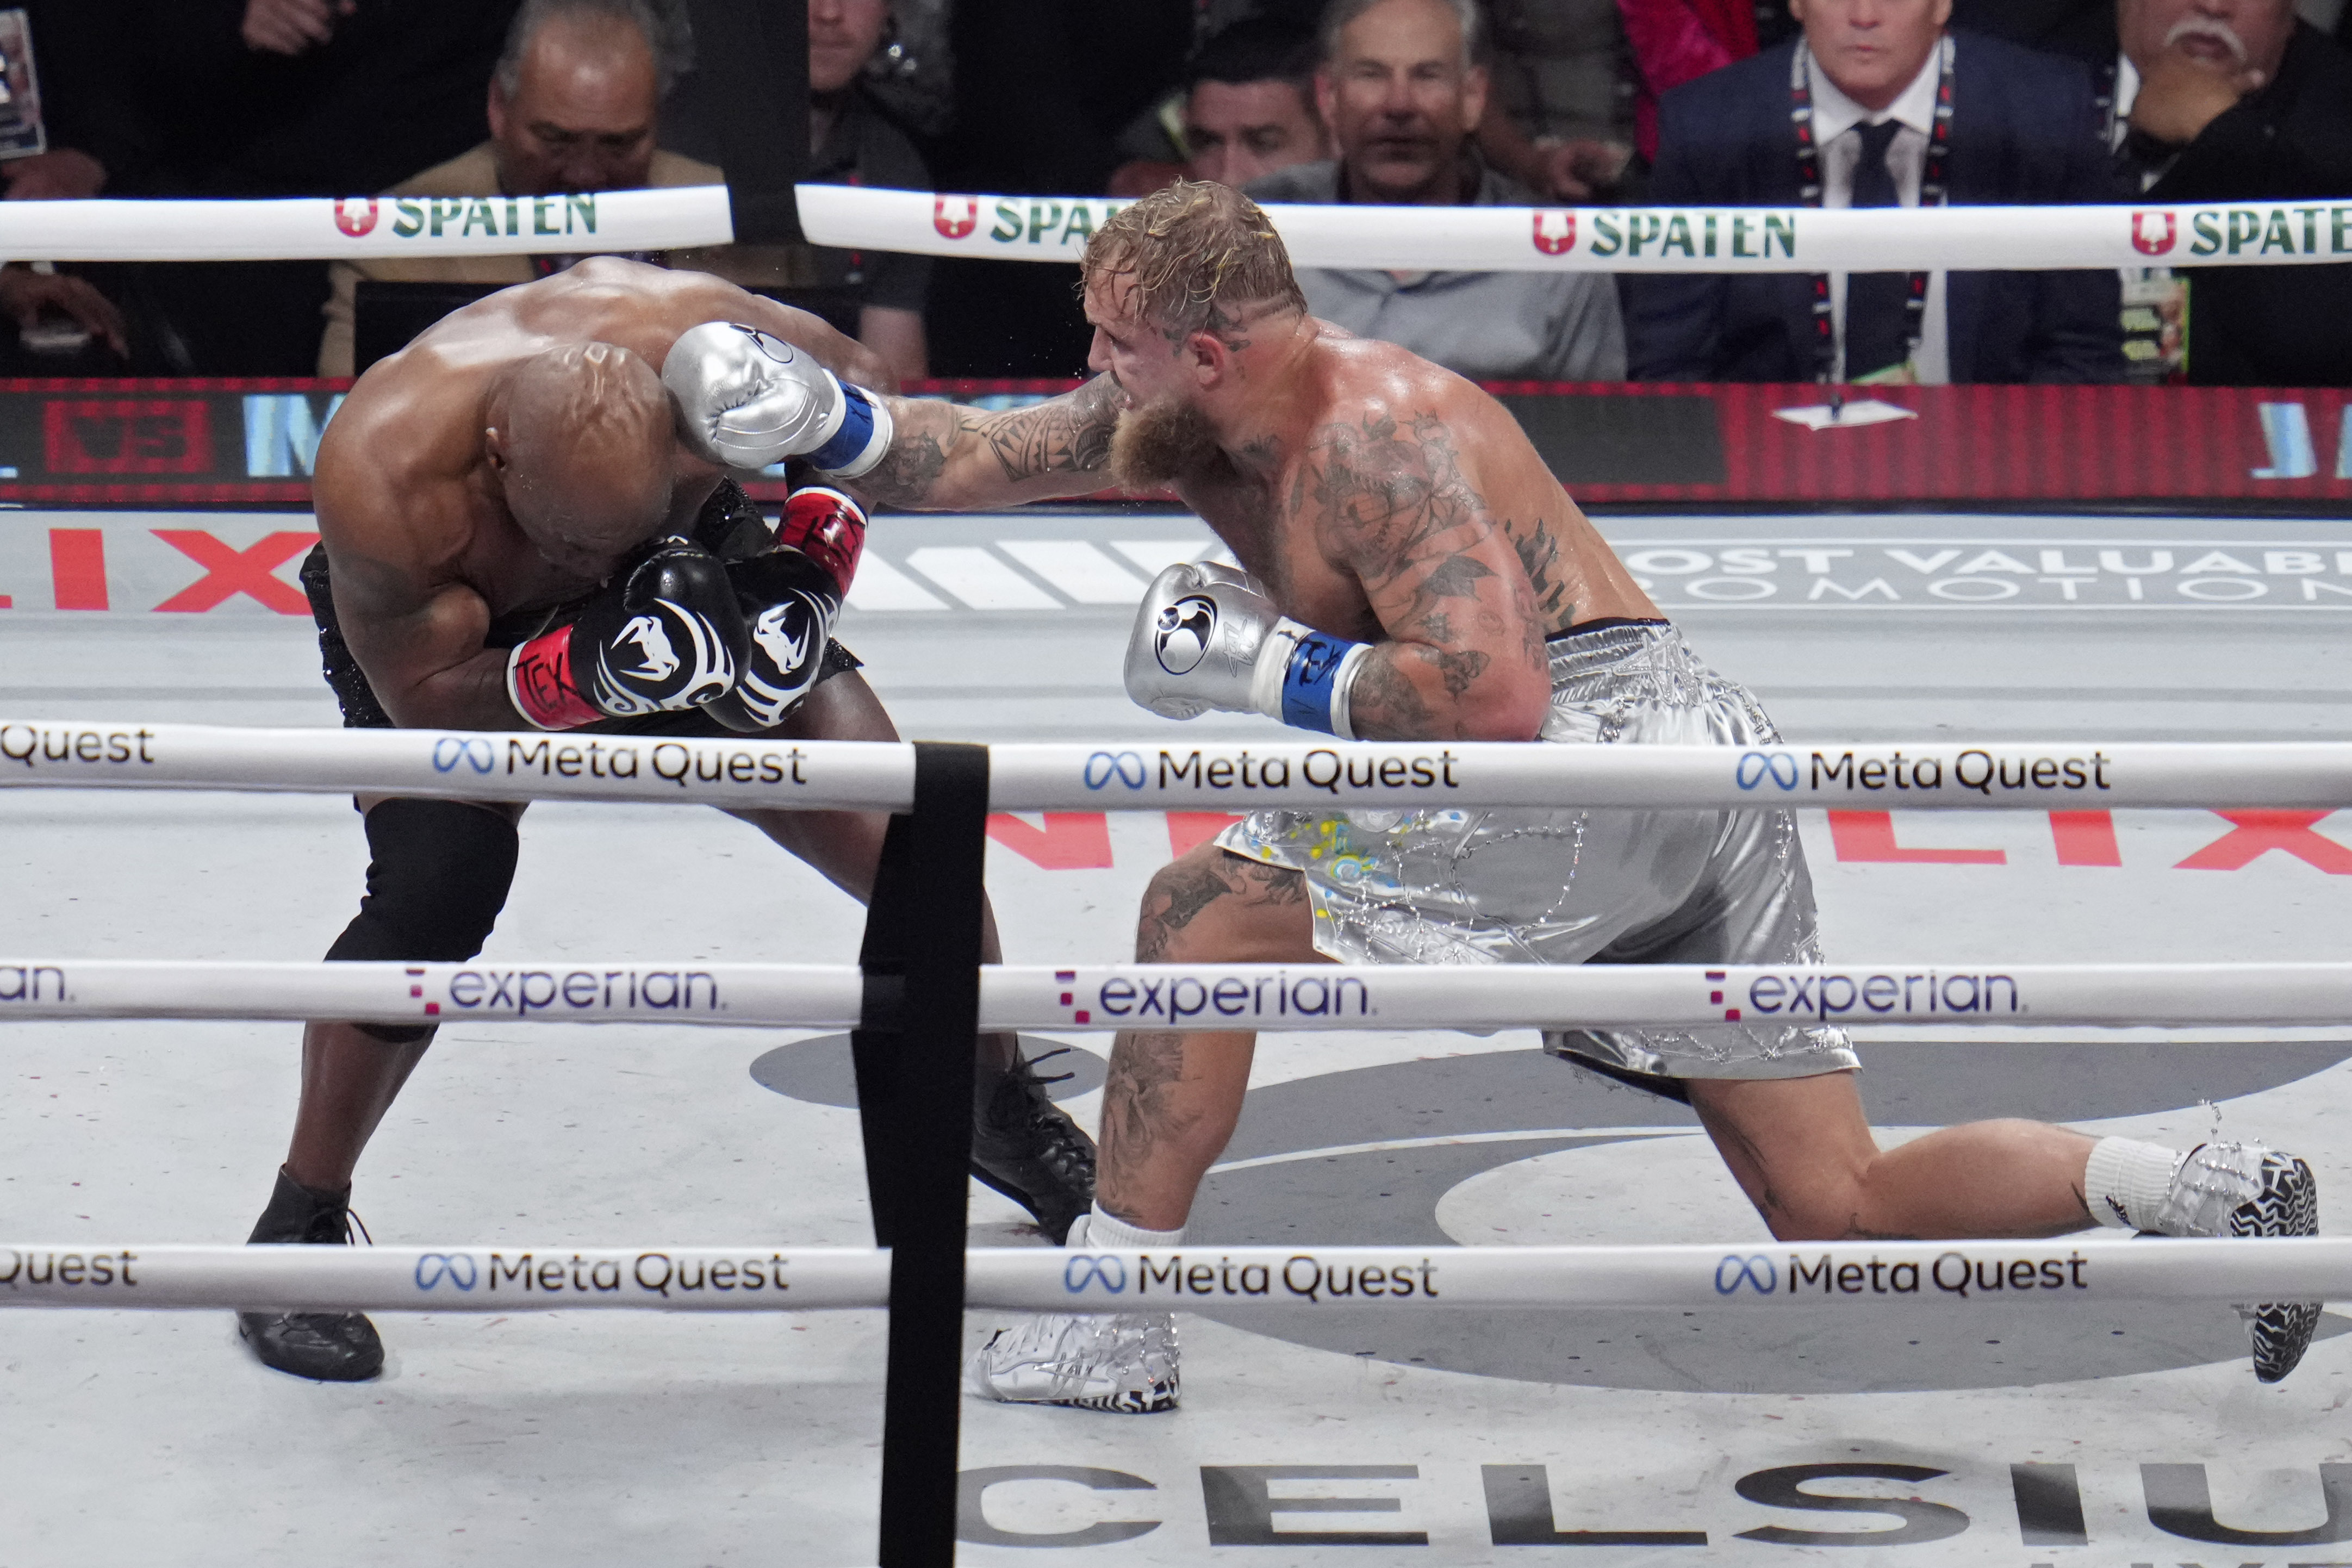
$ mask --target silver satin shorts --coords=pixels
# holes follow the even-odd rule
[[[1677,810],[1258,812],[1224,830],[1216,843],[1235,855],[1302,871],[1311,897],[1317,951],[1339,962],[1383,963],[1815,963],[1821,962],[1813,892],[1792,814],[1777,810]],[[1549,641],[1553,704],[1538,739],[1561,743],[1773,744],[1780,736],[1751,694],[1696,659],[1676,629],[1662,622],[1618,623],[1561,634]],[[1680,1078],[1756,1079],[1810,1076],[1859,1066],[1843,1030],[1832,1027],[1737,1024],[1677,1030],[1546,1031],[1546,1049],[1625,1071]]]

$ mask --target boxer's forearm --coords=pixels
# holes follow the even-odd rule
[[[1525,742],[1536,739],[1549,707],[1548,685],[1519,668],[1498,668],[1490,655],[1477,650],[1450,649],[1426,644],[1388,641],[1375,645],[1360,668],[1349,692],[1350,724],[1360,740]]]
[[[529,728],[509,696],[505,678],[510,650],[485,647],[490,615],[481,596],[459,584],[420,591],[410,574],[346,549],[331,558],[338,619],[345,640],[386,714],[400,727],[499,731]]]
[[[380,694],[386,712],[399,727],[502,731],[526,731],[534,727],[517,708],[509,693],[507,676],[510,649],[488,649],[457,666],[434,672],[404,688]]]
[[[933,510],[995,508],[1097,490],[1107,483],[1111,432],[1116,422],[1118,390],[1108,377],[1100,377],[1074,392],[1025,408],[992,413],[935,399],[887,399],[897,429],[892,447],[878,465],[849,487],[869,505]]]

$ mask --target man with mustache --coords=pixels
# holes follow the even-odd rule
[[[1260,201],[1438,205],[1530,205],[1536,195],[1478,160],[1474,136],[1487,101],[1486,19],[1476,0],[1334,0],[1322,20],[1322,61],[1315,79],[1316,101],[1338,147],[1337,160],[1297,164],[1247,185]],[[1298,279],[1313,312],[1353,332],[1396,343],[1474,380],[1620,381],[1625,374],[1624,333],[1613,284],[1606,275],[1532,271],[1483,273],[1308,269]]]
[[[2326,36],[2296,17],[2290,0],[2119,0],[2109,142],[2116,149],[2124,197],[2137,207],[2179,203],[2329,199],[2352,195],[2352,61]],[[2196,384],[2295,386],[2352,384],[2352,265],[2185,269],[2186,378]]]
[[[1172,565],[1147,592],[1126,662],[1129,695],[1165,717],[1252,710],[1340,739],[1759,745],[1779,738],[1752,695],[1700,662],[1581,514],[1504,407],[1471,384],[1395,346],[1354,337],[1308,315],[1281,243],[1254,203],[1216,184],[1177,184],[1122,209],[1089,242],[1083,268],[1097,379],[1065,397],[1007,414],[894,400],[895,444],[855,485],[871,501],[971,510],[1127,486],[1172,485],[1248,569]],[[1820,963],[1812,893],[1792,815],[1783,810],[1257,812],[1155,875],[1143,901],[1136,956],[1146,963]],[[2307,1165],[2255,1145],[2209,1143],[2187,1152],[2021,1121],[1977,1122],[1879,1150],[1853,1085],[1857,1060],[1841,1029],[1755,1021],[1682,1030],[1547,1030],[1546,1047],[1583,1068],[1690,1103],[1774,1235],[1783,1239],[2049,1236],[2100,1225],[2179,1235],[2312,1234],[2316,1203]],[[1070,1228],[1069,1246],[1166,1252],[1178,1247],[1198,1185],[1234,1131],[1248,1080],[1254,1034],[1136,1030],[1117,1037],[1105,1092],[1096,1205]],[[968,1381],[986,1397],[1143,1414],[1176,1405],[1180,1369],[1171,1319],[1133,1314],[1044,1316],[997,1335],[972,1362]],[[2309,1342],[2317,1304],[2253,1309],[2252,1335],[2259,1376],[2284,1377]]]

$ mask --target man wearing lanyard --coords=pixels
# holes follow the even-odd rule
[[[2081,67],[1988,38],[1946,32],[1951,0],[1790,0],[1803,36],[1675,89],[1662,100],[1660,148],[1649,192],[1657,205],[1873,206],[2103,201],[2110,189],[2088,80]],[[2095,272],[2006,272],[1852,274],[1633,275],[1623,279],[1632,374],[1641,380],[1903,383],[2108,381],[2121,378],[2116,280]]]

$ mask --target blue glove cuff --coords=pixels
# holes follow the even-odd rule
[[[843,422],[831,438],[820,448],[807,455],[811,462],[821,471],[856,477],[866,471],[881,454],[877,450],[877,406],[865,390],[846,382],[840,384],[845,401]],[[888,437],[886,425],[880,444],[887,447]]]
[[[1311,631],[1299,638],[1286,668],[1280,700],[1282,721],[1287,725],[1338,735],[1345,710],[1346,692],[1343,676],[1349,673],[1349,657],[1366,645]]]

